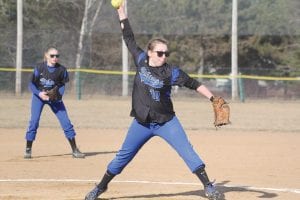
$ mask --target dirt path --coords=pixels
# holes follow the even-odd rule
[[[77,141],[81,150],[88,155],[85,159],[73,159],[70,154],[70,148],[54,116],[47,107],[43,113],[37,138],[33,146],[33,159],[24,161],[23,156],[25,144],[24,136],[28,121],[29,113],[29,98],[18,99],[2,98],[0,108],[0,200],[54,200],[76,200],[83,199],[85,195],[103,175],[109,162],[118,150],[125,136],[126,131],[131,119],[128,115],[130,108],[130,100],[125,98],[103,98],[78,101],[70,99],[65,100],[71,119],[77,131]],[[174,101],[177,114],[183,125],[193,146],[207,165],[207,171],[211,179],[216,179],[218,189],[224,193],[227,200],[248,200],[261,199],[284,200],[300,200],[300,131],[299,127],[300,109],[294,109],[300,102],[285,102],[284,107],[280,106],[283,102],[275,102],[271,104],[264,102],[231,103],[233,124],[216,131],[212,126],[212,117],[211,108],[209,102],[186,99]],[[120,175],[116,177],[109,186],[109,190],[103,194],[102,199],[171,200],[205,200],[202,186],[196,176],[192,174],[178,155],[161,139],[155,137],[147,143]]]

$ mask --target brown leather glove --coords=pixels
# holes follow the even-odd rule
[[[213,97],[211,98],[214,114],[214,125],[216,128],[221,126],[230,124],[231,123],[229,119],[230,115],[230,108],[227,102],[221,97]]]
[[[58,89],[58,86],[56,86],[51,89],[46,91],[47,96],[48,94],[49,100],[50,101],[57,101],[61,99],[61,96]]]

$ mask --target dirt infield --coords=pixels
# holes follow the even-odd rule
[[[70,147],[62,132],[56,119],[49,108],[45,108],[41,120],[37,140],[33,146],[33,159],[24,161],[23,156],[25,144],[24,136],[29,117],[29,109],[30,97],[17,98],[1,96],[0,111],[0,200],[14,200],[18,199],[27,200],[75,200],[84,199],[85,195],[103,175],[109,162],[118,150],[122,142],[131,119],[128,115],[130,108],[130,99],[119,97],[102,97],[77,101],[71,98],[66,98],[65,102],[71,119],[77,132],[77,139],[80,149],[88,155],[85,159],[72,159],[70,152]],[[187,134],[195,149],[207,165],[207,171],[211,179],[216,179],[218,189],[224,193],[227,200],[250,200],[255,199],[296,200],[300,199],[300,131],[299,127],[300,111],[299,101],[279,102],[268,103],[263,101],[255,101],[243,103],[230,102],[232,113],[232,125],[223,128],[216,131],[212,125],[212,109],[208,101],[201,99],[175,99],[174,104],[177,115],[186,129]],[[159,138],[155,137],[146,144],[120,175],[116,177],[110,185],[108,191],[102,195],[100,199],[117,199],[194,200],[205,200],[202,186],[196,176],[192,174],[176,152]]]

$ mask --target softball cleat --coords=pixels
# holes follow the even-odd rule
[[[222,194],[216,190],[215,186],[211,183],[210,182],[207,186],[206,185],[204,189],[205,191],[205,196],[210,200],[222,200],[223,198],[222,199]]]
[[[85,154],[79,151],[81,150],[77,149],[73,151],[72,154],[73,158],[85,158]]]
[[[26,148],[24,156],[24,159],[31,159],[32,158],[31,153],[32,155],[32,151],[31,148]]]
[[[97,186],[85,196],[85,200],[96,200],[98,196],[99,196],[107,190],[107,188],[102,189]]]

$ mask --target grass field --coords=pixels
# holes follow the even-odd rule
[[[64,99],[71,120],[77,133],[77,142],[81,150],[88,155],[85,159],[72,159],[70,149],[57,120],[48,107],[45,108],[41,118],[37,139],[33,146],[33,159],[24,161],[23,156],[25,145],[24,137],[30,114],[30,96],[16,97],[2,94],[0,109],[0,200],[20,199],[41,200],[75,200],[84,199],[85,195],[103,175],[108,164],[120,147],[132,118],[128,117],[131,105],[130,98],[100,96],[78,101],[69,96]],[[212,124],[213,120],[212,108],[209,102],[202,98],[197,99],[193,98],[187,99],[174,98],[174,106],[178,117],[181,121],[191,142],[196,150],[207,165],[207,171],[211,179],[216,179],[218,189],[224,193],[227,200],[248,200],[261,199],[284,200],[300,200],[300,129],[298,124],[300,117],[299,101],[247,101],[246,103],[230,102],[232,114],[231,118],[232,124],[216,131]],[[176,152],[159,138],[155,137],[146,144],[124,171],[111,182],[108,190],[100,199],[115,199],[196,200],[205,199],[202,186],[196,176],[192,174]]]

